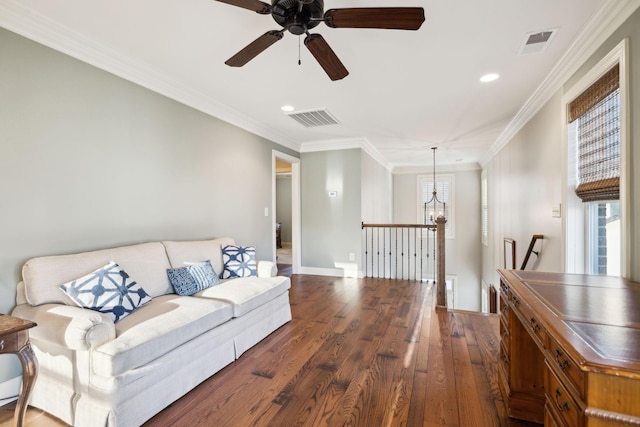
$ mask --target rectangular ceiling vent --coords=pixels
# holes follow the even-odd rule
[[[338,124],[340,123],[332,114],[325,109],[319,109],[315,110],[305,111],[288,113],[286,114],[299,123],[306,127],[314,127]]]
[[[518,55],[523,55],[527,54],[540,53],[544,52],[548,47],[553,39],[558,30],[557,28],[553,29],[537,32],[526,33],[523,42],[519,50],[518,51]]]

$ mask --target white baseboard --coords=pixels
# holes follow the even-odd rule
[[[342,269],[317,268],[315,267],[306,267],[302,266],[301,269],[300,274],[315,275],[325,276],[342,277],[345,275]]]
[[[362,272],[357,271],[357,265],[356,268],[348,268],[352,266],[355,266],[355,264],[346,263],[342,264],[337,262],[336,265],[343,266],[343,268],[327,268],[305,267],[301,267],[300,274],[315,275],[337,277],[346,277],[359,278],[363,277]]]
[[[19,376],[0,383],[0,406],[2,406],[18,399],[18,395],[20,390],[21,380],[23,377]]]

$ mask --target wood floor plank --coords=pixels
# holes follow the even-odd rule
[[[450,339],[449,313],[442,311],[436,311],[431,319],[431,330],[429,356],[430,363],[427,373],[427,395],[424,422],[424,426],[459,426],[459,410],[456,392],[456,386],[453,365],[453,354]]]
[[[300,275],[293,275],[290,296],[293,320],[247,351],[235,362],[221,370],[147,422],[144,426],[213,426],[219,427],[274,426],[457,426],[510,426],[529,427],[533,424],[508,419],[498,386],[499,317],[456,311],[434,311],[434,285],[424,282],[381,279],[355,279]],[[59,427],[67,425],[34,407],[27,410],[27,425],[39,427]],[[11,426],[14,403],[0,408],[0,427]]]
[[[472,365],[476,379],[476,383],[481,387],[481,394],[485,410],[484,420],[486,425],[491,426],[506,426],[508,418],[505,407],[499,387],[497,376],[493,374],[498,370],[499,350],[500,342],[497,337],[499,332],[495,327],[495,319],[497,315],[478,315],[474,316],[468,316],[468,321],[473,330],[477,352],[477,357],[472,360]]]
[[[459,403],[459,420],[461,426],[485,425],[480,421],[483,420],[483,409],[480,405],[480,398],[472,366],[471,359],[469,352],[469,343],[467,335],[472,342],[475,342],[471,331],[467,331],[464,326],[463,316],[452,312],[450,316],[451,321],[452,339],[452,352],[454,356],[454,365],[457,396],[457,400]]]

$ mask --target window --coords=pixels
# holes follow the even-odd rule
[[[576,90],[571,90],[565,98],[567,131],[567,201],[566,270],[570,272],[593,274],[622,275],[624,271],[624,182],[625,123],[624,96],[624,54],[627,42],[623,42],[578,84]]]
[[[591,274],[610,275],[620,275],[620,242],[620,202],[598,202],[590,203],[586,206],[587,212],[587,223],[590,228],[587,232],[589,240],[587,247],[589,249],[587,253],[587,272]]]
[[[447,221],[445,225],[445,238],[454,238],[454,206],[453,202],[454,186],[454,175],[435,175],[437,199],[443,203],[434,203],[433,199],[434,187],[434,177],[423,175],[418,177],[418,199],[419,203],[418,210],[418,223],[422,224],[429,223],[439,215],[444,215]]]
[[[582,201],[587,202],[603,200],[619,200],[620,160],[620,105],[619,68],[617,64],[569,105],[569,121],[570,133],[575,136],[576,161],[577,185],[575,192]]]

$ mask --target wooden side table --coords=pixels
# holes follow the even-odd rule
[[[29,398],[31,392],[37,376],[37,360],[30,345],[28,329],[36,326],[36,323],[0,313],[0,354],[11,353],[17,354],[20,360],[22,367],[22,382],[14,418],[14,426],[22,427],[24,424],[24,419]]]

